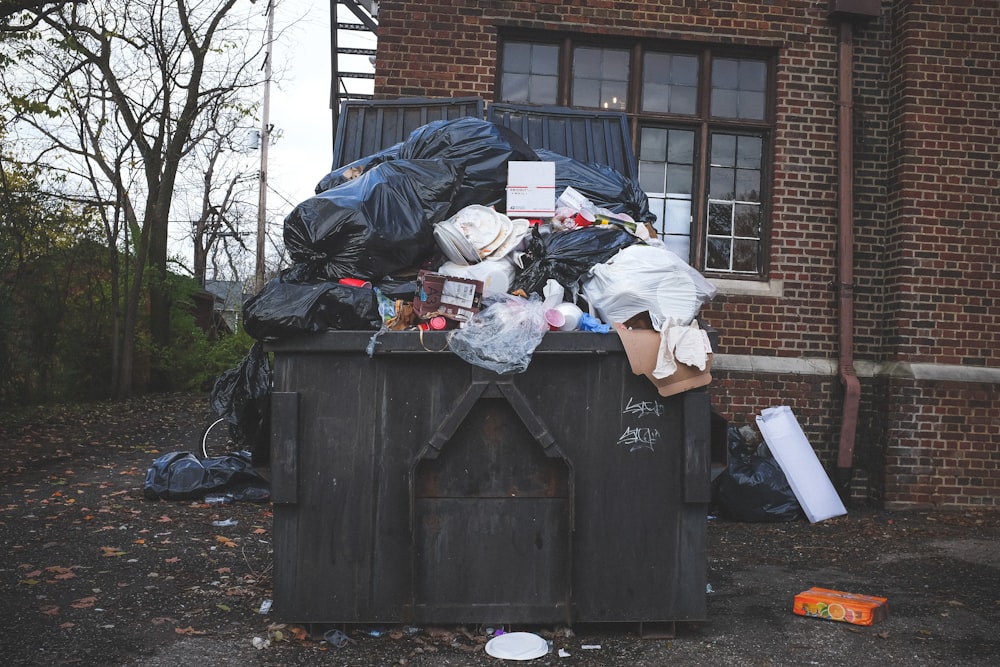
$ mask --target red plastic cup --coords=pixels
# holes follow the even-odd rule
[[[371,288],[372,284],[367,281],[355,278],[342,278],[338,280],[339,284],[355,287],[364,288]]]

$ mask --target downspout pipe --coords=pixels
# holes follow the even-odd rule
[[[846,505],[850,497],[850,488],[853,471],[853,458],[860,403],[860,383],[854,369],[854,323],[853,312],[854,254],[853,250],[854,240],[853,147],[854,143],[853,120],[853,39],[854,29],[851,20],[847,19],[839,22],[838,68],[838,286],[839,326],[839,378],[844,390],[836,472],[834,478],[835,488]]]

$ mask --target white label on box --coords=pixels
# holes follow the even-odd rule
[[[468,308],[473,304],[475,296],[476,288],[476,284],[457,282],[459,281],[446,280],[443,285],[441,297],[441,303]]]

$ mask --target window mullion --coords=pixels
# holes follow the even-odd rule
[[[572,73],[573,51],[573,41],[571,37],[567,36],[562,40],[560,52],[558,104],[564,106],[569,106],[571,98]]]

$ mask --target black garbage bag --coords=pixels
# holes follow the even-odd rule
[[[284,220],[284,243],[294,263],[304,265],[311,277],[333,280],[348,278],[375,280],[413,267],[436,250],[432,225],[447,218],[462,177],[462,167],[442,160],[401,159],[382,162],[357,177],[302,202]]]
[[[416,129],[403,141],[398,153],[399,159],[438,159],[461,165],[464,173],[461,186],[455,193],[449,216],[472,204],[502,208],[506,200],[507,170],[508,161],[538,161],[536,153],[520,136],[508,129],[471,116],[454,119],[434,121]]]
[[[597,206],[613,212],[626,214],[639,223],[654,223],[656,218],[649,208],[648,197],[635,180],[628,178],[607,165],[582,162],[545,149],[538,149],[536,152],[540,160],[556,162],[556,197],[560,196],[566,188],[571,186],[585,196]]]
[[[732,519],[751,522],[782,522],[799,520],[802,516],[802,510],[783,472],[775,459],[752,452],[737,428],[730,426],[727,433],[729,454],[727,467],[717,478],[717,502],[720,513]]]
[[[191,452],[175,452],[159,456],[147,471],[143,489],[144,497],[151,500],[196,500],[210,494],[223,493],[232,500],[251,501],[267,501],[270,496],[270,486],[267,480],[254,470],[249,452],[240,451],[222,456],[200,459]]]
[[[239,365],[222,373],[216,380],[210,395],[210,404],[214,412],[228,423],[230,439],[235,443],[235,449],[250,451],[255,465],[266,465],[269,459],[270,443],[270,402],[272,375],[270,361],[260,341],[253,344]]]
[[[315,193],[319,194],[351,180],[355,178],[362,173],[385,161],[397,159],[401,142],[390,147],[371,155],[361,158],[339,168],[333,170],[321,179],[315,188]]]
[[[347,285],[320,279],[298,279],[294,267],[280,276],[269,281],[259,293],[247,300],[243,308],[246,332],[258,340],[274,340],[305,333],[316,333],[329,330],[376,330],[382,325],[376,295],[372,288]]]
[[[618,226],[592,226],[565,231],[555,232],[542,236],[536,227],[532,227],[532,238],[527,249],[524,269],[515,277],[510,292],[522,289],[528,294],[541,294],[547,280],[554,279],[569,290],[593,265],[607,261],[621,249],[640,241],[634,236]]]

